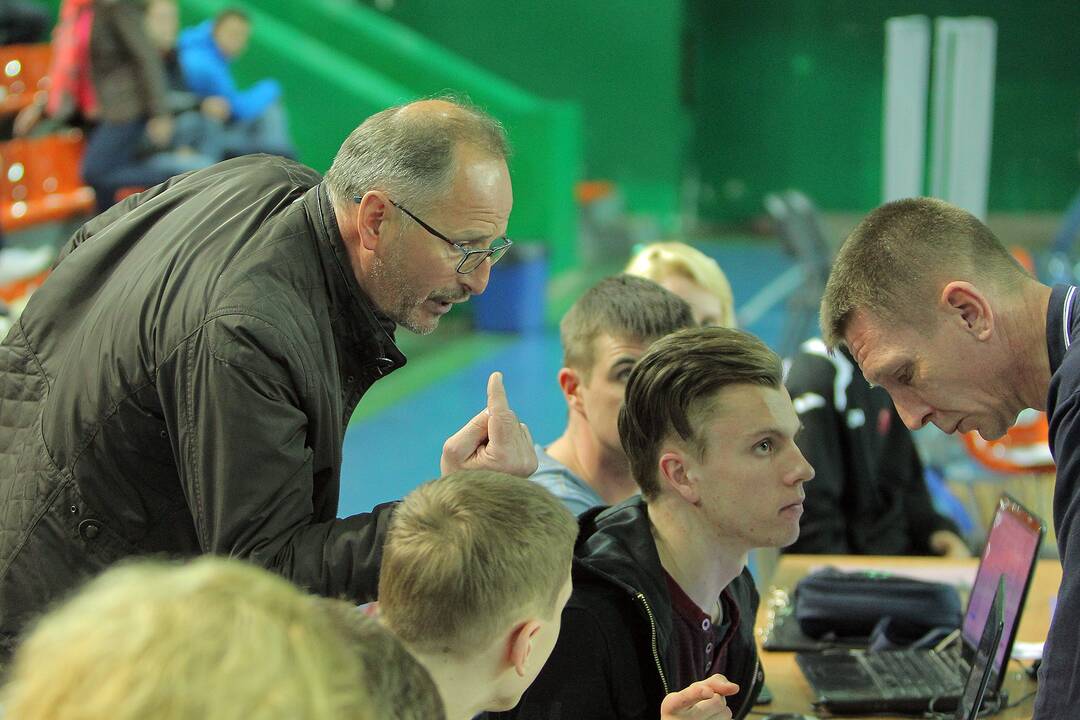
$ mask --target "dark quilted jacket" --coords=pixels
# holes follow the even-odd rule
[[[343,435],[354,406],[374,380],[405,362],[392,341],[393,325],[375,314],[352,274],[326,192],[314,170],[280,158],[248,156],[178,178],[124,202],[80,229],[64,250],[54,272],[33,297],[0,348],[0,632],[9,644],[32,616],[83,579],[121,558],[134,555],[186,556],[213,552],[246,558],[318,593],[366,600],[375,596],[382,540],[392,507],[344,519],[336,519]]]

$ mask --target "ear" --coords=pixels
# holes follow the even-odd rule
[[[532,651],[532,643],[533,639],[542,626],[538,620],[528,620],[515,627],[512,631],[509,641],[509,662],[514,668],[516,673],[521,677],[525,677],[529,658]]]
[[[584,409],[582,400],[580,395],[580,391],[583,384],[581,376],[577,370],[568,367],[564,367],[559,370],[557,377],[560,388],[563,393],[569,408],[578,412],[584,415]]]
[[[673,490],[687,502],[693,505],[697,505],[701,499],[696,480],[692,475],[691,468],[683,451],[679,449],[662,450],[658,464],[660,482]]]
[[[377,249],[380,241],[387,233],[387,224],[389,217],[389,203],[384,194],[379,191],[368,191],[362,198],[360,204],[353,203],[356,209],[356,225],[361,245],[364,249],[373,252]]]
[[[964,330],[972,334],[977,340],[985,341],[992,335],[994,324],[993,311],[987,298],[973,284],[963,281],[954,281],[947,284],[942,290],[941,303],[962,326]]]

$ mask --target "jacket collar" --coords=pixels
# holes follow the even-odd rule
[[[579,536],[575,546],[574,581],[598,581],[618,586],[631,598],[639,594],[643,595],[656,620],[657,649],[664,660],[665,672],[672,668],[674,621],[671,602],[648,516],[648,507],[640,495],[609,508],[593,508],[579,517]],[[739,693],[729,699],[738,718],[745,717],[759,691],[756,679],[759,670],[753,634],[753,626],[759,601],[753,578],[745,567],[727,588],[739,609],[741,618],[734,652],[729,655],[729,678],[741,685]]]
[[[575,549],[575,557],[579,568],[621,588],[630,596],[643,595],[656,618],[658,649],[665,654],[670,646],[673,627],[672,610],[663,569],[658,555],[649,520],[647,505],[639,495],[607,509],[598,508],[588,511],[581,516],[579,535]]]
[[[397,347],[394,339],[395,323],[380,311],[361,288],[353,272],[332,204],[324,183],[319,183],[307,191],[300,199],[315,227],[320,258],[323,266],[331,304],[331,325],[345,361],[352,362],[358,360],[375,368],[380,377],[404,365],[407,359]]]

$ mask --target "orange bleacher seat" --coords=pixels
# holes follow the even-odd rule
[[[0,114],[8,114],[17,112],[31,103],[36,93],[48,90],[48,73],[52,51],[48,43],[0,46]]]
[[[44,282],[51,272],[51,269],[46,269],[32,276],[15,280],[5,284],[0,285],[0,300],[6,303],[10,304],[26,297]]]
[[[93,190],[84,185],[79,174],[84,143],[82,133],[77,130],[69,130],[56,134],[37,138],[17,139],[0,144],[0,230],[10,232],[41,223],[53,221],[91,212],[95,203]]]

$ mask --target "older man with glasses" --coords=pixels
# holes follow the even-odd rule
[[[391,505],[345,519],[337,519],[343,436],[355,406],[372,383],[406,362],[393,340],[396,325],[427,334],[453,305],[485,290],[491,267],[511,245],[505,235],[512,204],[505,135],[496,121],[473,108],[447,100],[428,100],[386,110],[367,119],[346,139],[324,181],[311,169],[281,157],[247,156],[170,180],[120,204],[82,227],[67,244],[52,276],[35,294],[0,352],[0,489],[6,499],[0,527],[0,637],[11,642],[31,617],[90,575],[129,555],[214,553],[245,558],[320,594],[367,602],[376,594],[381,551]],[[487,469],[527,476],[537,467],[531,439],[508,405],[499,374],[489,380],[487,406],[444,444],[440,470]]]

